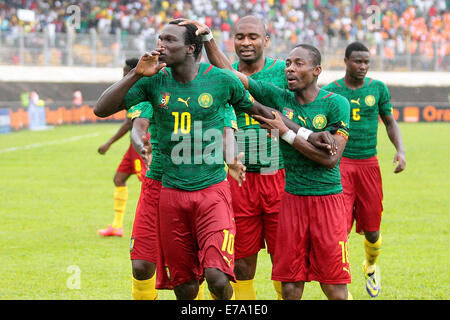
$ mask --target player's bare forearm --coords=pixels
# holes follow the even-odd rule
[[[398,152],[405,153],[405,151],[402,138],[400,129],[397,123],[392,115],[388,116],[381,116],[382,120],[385,125],[388,136],[390,140],[393,144]]]
[[[402,138],[400,129],[393,115],[382,115],[381,117],[384,124],[385,124],[387,133],[390,140],[395,147],[397,152],[394,156],[394,160],[393,162],[396,167],[393,173],[398,173],[403,171],[406,166],[406,160],[405,151]]]
[[[341,157],[346,144],[347,139],[337,134],[333,135],[336,145],[336,151],[333,155],[323,149],[318,148],[313,145],[306,140],[298,136],[294,140],[292,146],[306,157],[311,160],[320,164],[330,169],[334,168],[338,162]]]
[[[219,68],[224,69],[233,70],[232,65],[230,61],[223,51],[219,49],[216,42],[215,41],[213,37],[210,41],[205,41],[204,44],[205,50],[207,54],[207,56],[211,64]]]
[[[231,164],[237,156],[238,154],[238,147],[237,142],[234,136],[234,129],[230,127],[224,127],[223,136],[223,154],[224,160],[227,164]]]
[[[133,147],[136,151],[137,152],[142,155],[143,150],[146,148],[142,139],[142,137],[147,135],[147,133],[149,125],[149,120],[145,118],[135,118],[132,123],[131,138],[131,142],[133,146]]]
[[[135,73],[135,69],[133,69],[123,78],[119,81],[115,83],[108,88],[102,93],[94,107],[94,112],[96,116],[101,117],[107,117],[125,108],[123,100],[129,90],[142,76]]]
[[[296,133],[300,130],[301,126],[285,116],[279,111],[269,107],[263,105],[256,101],[255,101],[253,107],[245,110],[254,118],[259,121],[262,128],[269,130],[273,128],[278,129],[280,128],[280,123],[277,125],[274,124],[277,122],[282,122],[287,129],[291,130]],[[328,154],[332,155],[336,153],[337,145],[335,140],[333,136],[327,131],[320,132],[315,132],[311,133],[307,139],[308,142],[318,149],[325,150]],[[272,124],[264,123],[266,122],[270,122]],[[271,126],[275,125],[275,128]]]
[[[132,123],[131,119],[127,118],[118,130],[111,138],[108,142],[110,144],[112,144],[120,139],[126,134],[129,132],[132,127]]]

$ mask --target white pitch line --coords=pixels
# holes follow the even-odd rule
[[[5,149],[0,149],[0,153],[5,153],[22,150],[26,150],[36,148],[53,145],[59,144],[63,143],[76,141],[84,138],[88,138],[95,137],[99,135],[99,133],[92,133],[90,134],[82,135],[60,140],[51,141],[47,142],[41,143],[32,144],[23,146],[13,147]]]

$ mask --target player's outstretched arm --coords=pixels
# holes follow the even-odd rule
[[[131,128],[132,124],[131,119],[127,118],[114,135],[105,143],[98,148],[98,152],[101,154],[105,154],[109,149],[112,144],[124,136]]]
[[[264,122],[261,127],[268,130],[278,130],[280,137],[291,145],[309,159],[318,163],[328,168],[333,168],[338,162],[346,145],[346,139],[338,135],[333,135],[333,141],[337,144],[333,153],[324,151],[324,148],[319,148],[315,146],[307,140],[297,134],[286,126],[278,112],[273,112],[274,119],[265,118],[257,115],[253,117],[260,122]]]
[[[141,156],[144,160],[149,169],[152,159],[152,147],[147,137],[147,135],[149,124],[149,120],[145,118],[135,118],[132,123],[131,138],[131,142],[134,148]]]
[[[140,59],[135,69],[133,69],[124,77],[119,81],[113,84],[102,93],[94,107],[94,112],[96,116],[104,118],[111,115],[125,108],[123,100],[129,90],[137,81],[146,76],[152,76],[157,73],[167,64],[163,63],[158,63],[159,51],[155,50],[150,53],[145,53]]]
[[[398,173],[403,171],[405,169],[406,165],[405,151],[402,138],[400,129],[393,115],[381,115],[382,120],[386,127],[386,130],[389,138],[395,147],[396,149],[396,155],[395,153],[393,164],[397,165],[393,173]]]
[[[316,148],[326,151],[327,154],[334,155],[337,149],[337,145],[333,135],[327,131],[313,132],[307,129],[301,127],[301,126],[285,116],[279,111],[269,107],[263,105],[256,101],[254,101],[254,105],[250,109],[246,109],[246,113],[250,114],[254,119],[260,122],[262,128],[270,130],[270,126],[264,126],[268,119],[275,120],[277,116],[280,120],[288,130],[291,130],[296,133],[299,133],[299,130],[303,130],[307,134],[306,141],[313,145]]]

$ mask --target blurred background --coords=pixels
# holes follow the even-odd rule
[[[348,43],[356,40],[365,42],[373,54],[372,69],[401,71],[424,70],[447,71],[450,49],[450,14],[448,10],[449,0],[418,0],[380,1],[346,0],[342,1],[326,0],[254,0],[244,1],[222,0],[131,0],[95,1],[81,0],[73,1],[7,0],[0,3],[0,63],[19,65],[66,65],[119,67],[126,56],[140,56],[144,51],[155,47],[157,34],[170,19],[181,17],[197,19],[205,23],[214,31],[216,38],[226,52],[233,53],[233,45],[230,33],[232,26],[238,18],[248,14],[258,15],[266,21],[272,44],[269,54],[283,59],[291,47],[298,43],[306,42],[317,46],[323,54],[326,69],[341,69],[344,49]]]
[[[246,1],[220,0],[79,0],[75,1],[1,0],[0,6],[0,108],[11,108],[12,130],[28,126],[25,113],[16,114],[19,108],[26,108],[35,100],[35,105],[48,107],[47,115],[59,107],[71,107],[91,106],[106,87],[120,79],[122,67],[126,58],[140,57],[143,53],[156,47],[156,39],[161,29],[169,20],[180,17],[196,19],[208,25],[213,31],[216,40],[232,61],[236,60],[231,32],[233,24],[242,16],[250,14],[260,16],[266,23],[271,42],[266,55],[283,59],[296,43],[309,43],[318,47],[322,54],[324,72],[319,80],[325,84],[343,75],[344,66],[343,61],[345,47],[354,40],[364,42],[371,51],[371,74],[389,85],[394,104],[399,109],[398,120],[404,120],[404,107],[412,106],[422,108],[407,112],[413,121],[434,118],[449,121],[448,111],[429,109],[424,115],[423,108],[430,105],[438,109],[449,106],[449,95],[450,11],[450,0],[401,0],[397,1],[377,0],[250,0]],[[64,110],[47,118],[49,124],[70,123],[70,112],[64,117]],[[92,116],[86,107],[85,114],[75,115],[75,121],[82,121]]]

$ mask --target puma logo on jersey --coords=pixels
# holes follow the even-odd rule
[[[351,99],[351,103],[354,103],[360,106],[360,101],[359,103],[360,99],[359,97],[357,100]]]
[[[300,120],[303,122],[305,127],[307,126],[307,125],[306,121],[307,117],[304,118],[299,115],[298,118]]]
[[[189,107],[188,102],[190,99],[190,97],[189,97],[185,100],[181,99],[183,98],[178,98],[177,101],[180,102],[184,103],[186,106],[187,107]]]
[[[223,258],[227,263],[230,268],[231,266],[232,258],[231,260],[229,259],[225,256],[223,256]]]

